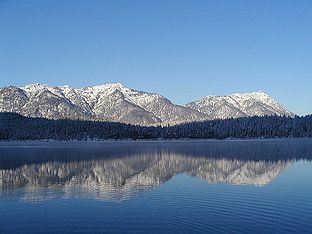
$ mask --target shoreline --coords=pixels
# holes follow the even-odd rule
[[[0,141],[0,146],[4,145],[8,145],[15,144],[13,145],[21,144],[19,145],[28,144],[34,144],[32,143],[45,144],[43,143],[50,144],[56,143],[59,144],[68,144],[68,145],[77,143],[80,144],[95,144],[106,143],[104,144],[111,143],[135,143],[133,144],[140,143],[209,143],[216,142],[220,143],[225,142],[255,142],[264,141],[262,142],[269,141],[282,141],[305,140],[312,140],[312,138],[306,137],[300,138],[255,138],[245,139],[241,138],[221,139],[149,139],[151,140],[144,139],[140,140],[124,139],[117,140],[113,139],[105,140],[53,140],[49,139],[45,140],[10,140]]]

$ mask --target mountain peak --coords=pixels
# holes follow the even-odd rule
[[[33,89],[37,89],[49,87],[47,84],[33,83],[34,84],[29,84],[24,86],[23,88],[26,89],[30,89],[28,90]]]
[[[234,93],[230,95],[227,96],[233,97],[250,98],[257,98],[255,99],[261,98],[259,99],[267,98],[271,98],[266,92],[262,91],[254,91],[254,92],[238,93]]]
[[[117,90],[117,89],[121,91],[121,90],[130,89],[128,88],[124,85],[120,83],[103,83],[105,84],[101,84],[92,86],[85,87],[81,89],[93,89],[95,91],[100,91],[113,90]]]
[[[229,95],[221,96],[207,96],[200,99],[187,104],[186,106],[188,107],[206,114],[210,116],[210,119],[222,119],[234,117],[254,116],[275,115],[275,114],[279,115],[294,116],[294,114],[289,111],[264,92],[262,91],[255,91],[257,92],[238,93],[234,93]]]
[[[121,88],[125,88],[127,87],[120,83],[103,83],[105,84],[94,85],[96,86],[92,86],[90,87],[97,88],[113,88],[117,89]]]
[[[250,92],[238,93],[238,92],[226,95],[208,95],[194,102],[205,101],[203,100],[220,99],[232,97],[240,97],[249,98],[254,97],[252,98],[259,97],[271,97],[268,94],[263,91],[252,91],[254,92]]]

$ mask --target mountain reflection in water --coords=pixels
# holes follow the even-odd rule
[[[294,162],[301,159],[310,159],[312,150],[308,141],[301,140],[265,141],[192,142],[143,142],[133,143],[129,142],[79,143],[42,143],[24,144],[17,146],[13,144],[0,144],[0,189],[1,198],[11,198],[10,190],[19,189],[16,198],[28,201],[36,201],[57,198],[83,197],[102,200],[121,200],[128,199],[140,192],[156,188],[178,174],[183,173],[210,183],[224,183],[240,185],[264,186],[269,183]]]

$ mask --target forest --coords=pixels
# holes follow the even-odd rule
[[[40,118],[25,117],[15,113],[5,113],[0,113],[0,140],[63,140],[107,140],[112,139],[119,140],[126,140],[130,139],[134,140],[147,139],[237,139],[270,138],[289,138],[312,137],[312,115],[301,117],[297,116],[293,118],[284,116],[273,116],[253,117],[233,118],[221,120],[209,120],[201,122],[194,122],[171,126],[156,126],[146,127],[114,122],[109,122],[87,121],[63,119],[55,120]]]

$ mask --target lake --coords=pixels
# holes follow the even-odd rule
[[[237,140],[215,141],[96,142],[0,142],[0,233],[62,233],[66,232],[97,233],[312,233],[312,139],[285,139],[281,140]]]

